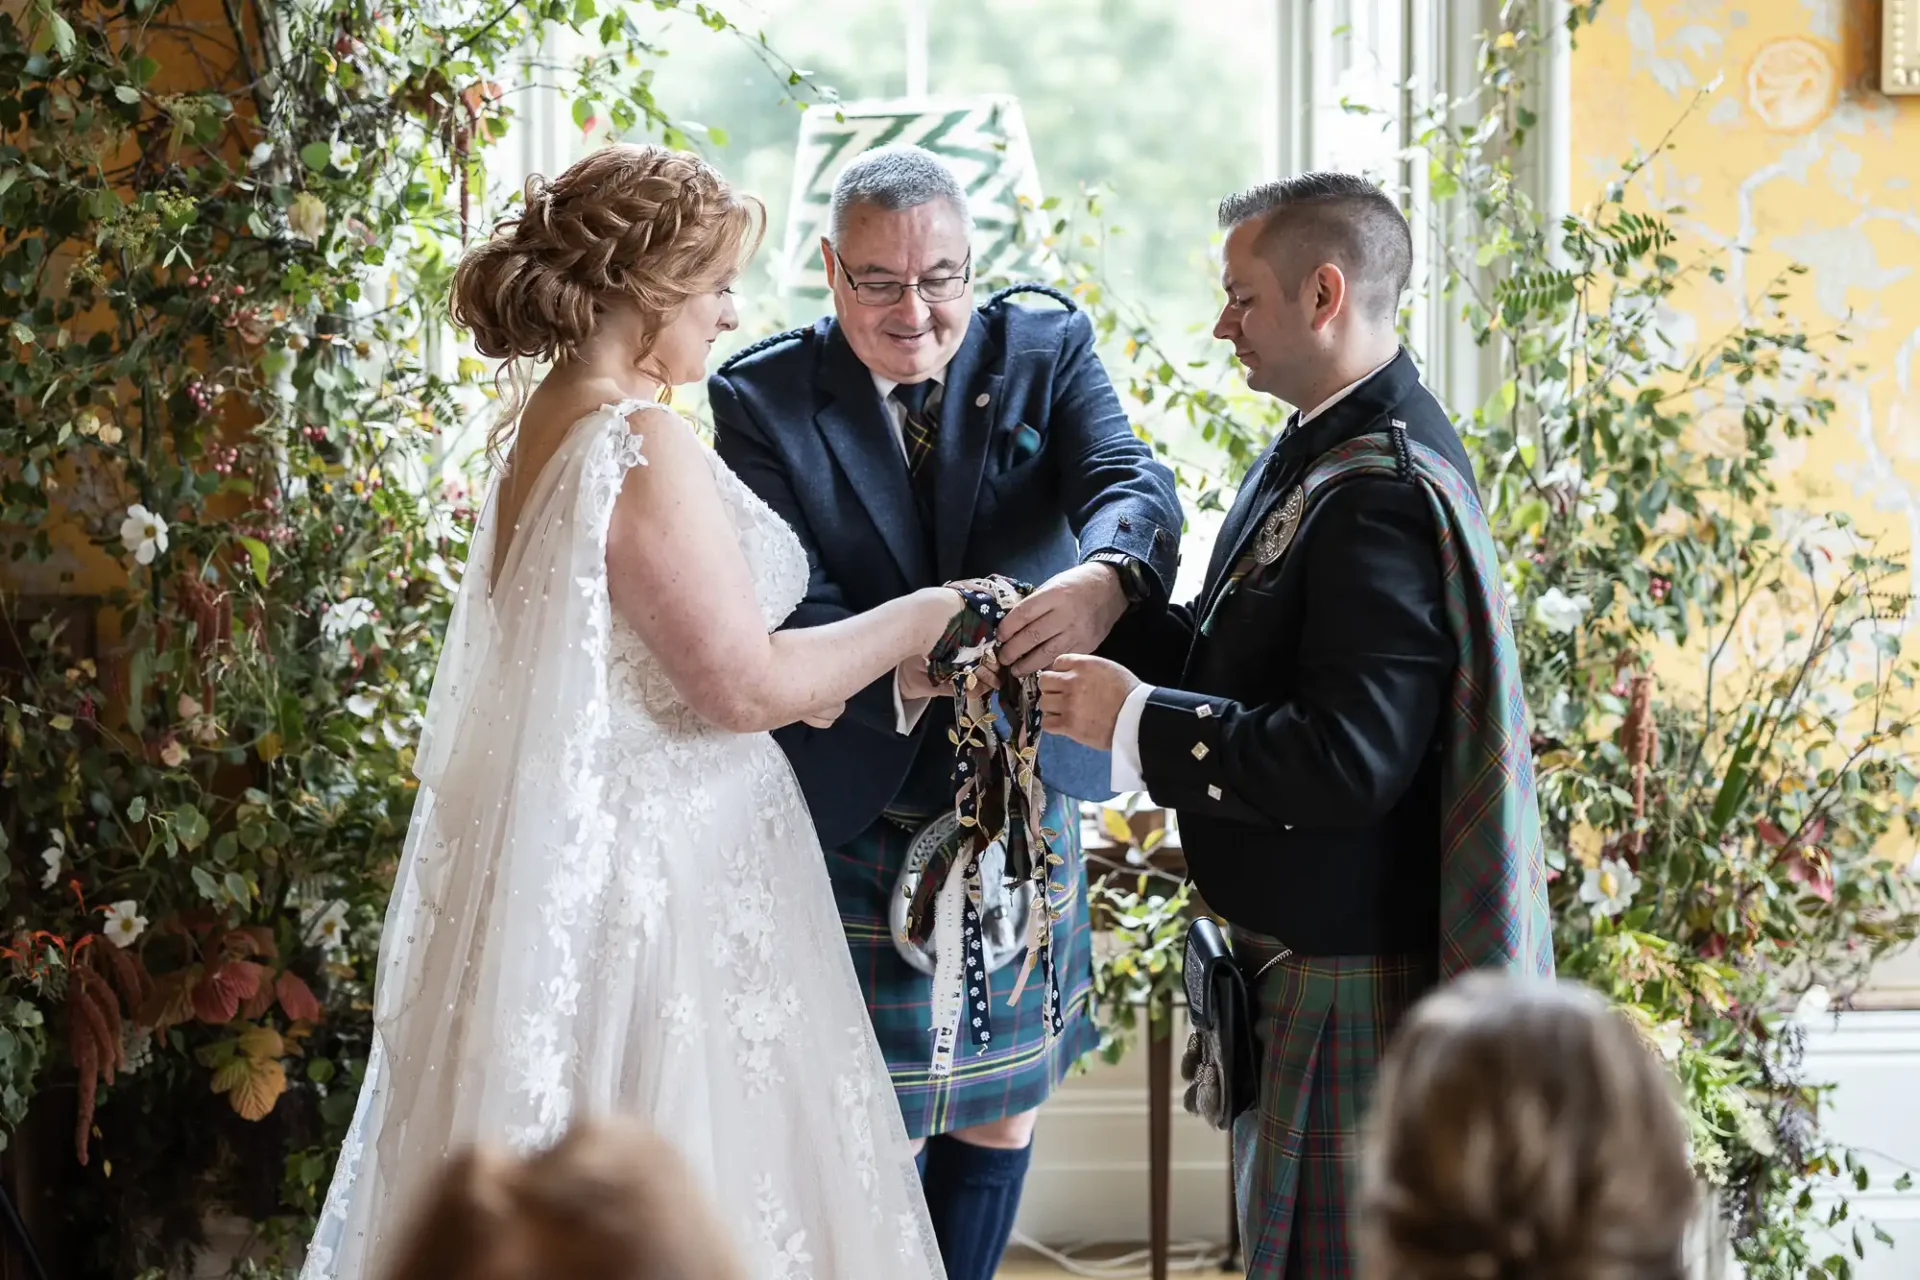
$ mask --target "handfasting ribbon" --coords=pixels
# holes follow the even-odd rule
[[[1015,1006],[1037,964],[1045,985],[1044,1014],[1049,1039],[1062,1030],[1063,1020],[1052,940],[1055,917],[1050,879],[1052,867],[1064,864],[1042,824],[1047,803],[1038,767],[1041,718],[1038,676],[1016,681],[1002,669],[982,669],[996,647],[998,626],[1011,608],[1032,591],[1031,585],[996,576],[949,584],[966,603],[928,658],[929,679],[954,688],[955,805],[961,838],[931,855],[908,909],[908,935],[918,946],[932,942],[936,969],[932,1002],[934,1046],[930,1077],[950,1076],[962,1018],[968,1019],[969,1042],[983,1052],[992,1042],[981,913],[981,855],[998,839],[1004,848],[1007,882],[1031,881],[1035,891],[1028,929],[1026,957],[1008,1002]],[[1012,730],[1003,734],[994,713],[991,696],[997,692]]]

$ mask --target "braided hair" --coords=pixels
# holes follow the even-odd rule
[[[736,193],[717,171],[697,156],[652,145],[615,144],[593,152],[550,181],[536,174],[526,182],[524,208],[499,222],[490,238],[464,255],[453,276],[450,312],[455,325],[470,331],[481,354],[507,362],[500,373],[523,387],[525,362],[567,363],[592,338],[599,318],[616,301],[637,306],[650,338],[668,324],[681,305],[751,254],[764,231],[765,213],[758,200]],[[495,458],[510,435],[524,396],[516,393],[488,443]]]

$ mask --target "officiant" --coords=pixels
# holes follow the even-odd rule
[[[1162,607],[1174,579],[1182,518],[1171,473],[1136,435],[1094,350],[1093,326],[1065,295],[1036,285],[1003,290],[976,306],[967,196],[951,169],[924,149],[899,146],[860,155],[837,177],[821,248],[834,314],[750,347],[723,364],[709,382],[718,453],[799,535],[810,560],[807,595],[786,626],[828,624],[924,586],[994,574],[1040,585],[1003,622],[1001,656],[1019,674],[1037,670],[1062,653],[1092,651],[1129,609]],[[1108,756],[1062,739],[1043,740],[1038,762],[1048,788],[1046,822],[1066,863],[1053,874],[1060,1031],[1048,1033],[1045,983],[1027,981],[1016,1007],[1006,1001],[1020,967],[1018,920],[991,920],[988,935],[1016,940],[988,957],[991,1025],[983,1047],[964,1041],[947,1068],[932,1062],[930,957],[897,940],[890,919],[911,848],[919,858],[954,805],[951,699],[929,681],[923,664],[913,662],[854,697],[831,727],[791,726],[776,734],[808,796],[855,964],[910,1134],[928,1140],[921,1159],[927,1199],[951,1280],[990,1280],[1013,1227],[1037,1110],[1074,1060],[1092,1048],[1090,932],[1075,799],[1108,797]],[[994,908],[1018,916],[1050,905],[1018,900]]]

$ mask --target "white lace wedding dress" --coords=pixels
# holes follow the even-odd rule
[[[900,1115],[862,1003],[809,812],[783,755],[768,735],[721,732],[687,709],[651,653],[610,610],[605,555],[609,518],[629,467],[643,464],[644,405],[609,405],[575,425],[530,494],[502,564],[494,564],[496,499],[482,512],[438,671],[415,768],[422,784],[384,932],[375,1003],[375,1037],[361,1094],[302,1277],[374,1277],[447,1153],[475,1140],[525,1148],[555,1140],[573,1118],[615,1112],[641,1117],[680,1147],[728,1223],[756,1280],[914,1280],[943,1274]],[[792,531],[709,452],[770,630],[801,600],[809,571]]]

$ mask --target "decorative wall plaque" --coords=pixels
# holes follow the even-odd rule
[[[1050,279],[1055,270],[1040,242],[1046,230],[1038,171],[1018,101],[1010,96],[994,95],[964,98],[849,102],[811,107],[802,117],[786,231],[778,274],[789,301],[797,305],[795,324],[809,321],[828,293],[818,245],[833,184],[843,166],[866,149],[892,144],[914,143],[934,152],[952,166],[966,190],[975,226],[975,278],[983,288],[1008,279]]]

